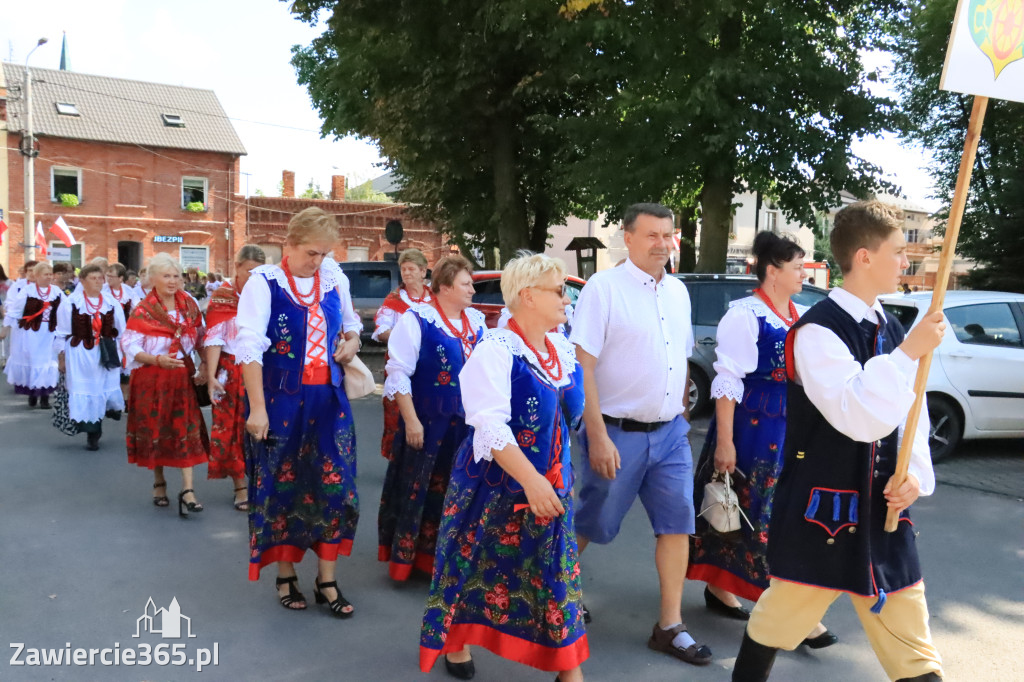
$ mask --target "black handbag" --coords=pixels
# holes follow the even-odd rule
[[[121,361],[118,354],[117,342],[114,339],[106,337],[100,337],[99,341],[100,357],[100,363],[101,367],[108,370],[121,369]]]

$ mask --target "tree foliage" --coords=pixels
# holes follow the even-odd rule
[[[990,100],[984,122],[958,242],[958,252],[982,265],[970,274],[969,283],[972,287],[1024,292],[1024,251],[1020,248],[1024,227],[1024,105],[1002,100]],[[947,207],[937,216],[942,220],[948,217],[948,207],[952,201],[972,105],[971,96],[938,90],[946,49],[957,4],[956,0],[916,0],[908,13],[907,27],[896,47],[896,80],[902,107],[907,115],[909,136],[933,152],[935,160],[929,171],[936,184],[936,197]]]

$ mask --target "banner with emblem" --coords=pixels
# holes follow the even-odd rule
[[[940,89],[1000,99],[1024,102],[1024,0],[959,0],[940,84]]]

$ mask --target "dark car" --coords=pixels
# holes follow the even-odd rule
[[[397,262],[387,261],[372,261],[368,262],[346,262],[338,263],[349,280],[352,300],[357,313],[360,317],[363,325],[361,336],[363,344],[372,343],[371,336],[375,328],[374,319],[376,313],[387,295],[401,284],[400,268]]]
[[[474,272],[473,276],[475,292],[473,298],[473,307],[484,314],[488,328],[494,328],[497,324],[501,311],[504,306],[504,300],[500,285],[501,271],[491,270]],[[571,305],[575,306],[581,290],[586,283],[583,279],[570,275],[566,280],[566,292]]]
[[[749,275],[677,273],[673,275],[686,284],[691,302],[691,318],[694,330],[696,345],[689,364],[691,381],[689,387],[691,412],[698,415],[710,406],[710,385],[716,374],[713,366],[716,358],[715,351],[717,344],[717,327],[732,301],[750,296],[759,283],[755,276]],[[794,303],[811,306],[828,296],[827,290],[805,284],[802,292],[793,297]]]

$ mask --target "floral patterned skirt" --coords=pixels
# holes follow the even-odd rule
[[[383,408],[383,432],[381,444],[381,454],[386,460],[391,460],[393,456],[393,445],[395,436],[399,429],[400,411],[396,400],[390,399],[385,396],[382,398]]]
[[[697,535],[691,538],[690,563],[687,572],[687,579],[703,581],[743,598],[756,601],[769,584],[769,575],[766,557],[769,521],[775,487],[782,465],[786,423],[784,393],[781,402],[775,394],[779,389],[771,385],[767,391],[746,388],[744,401],[735,407],[733,438],[737,453],[736,465],[747,479],[732,479],[741,507],[753,526],[753,531],[742,520],[739,540],[728,540],[712,531],[703,519],[697,518]],[[714,471],[714,455],[717,444],[717,420],[713,417],[709,426],[707,438],[695,470],[694,505],[698,512],[702,503],[705,483],[709,482]]]
[[[223,382],[225,393],[218,402],[212,404],[212,416],[211,441],[207,479],[240,478],[245,474],[244,451],[245,421],[245,395],[241,366],[237,365],[233,355],[222,352],[219,359],[217,374],[226,373],[227,381]]]
[[[424,449],[414,449],[405,442],[405,427],[402,421],[395,439],[394,455],[388,467],[384,482],[378,518],[378,560],[389,561],[389,575],[396,580],[407,580],[414,568],[428,575],[433,575],[436,540],[455,452],[466,437],[469,430],[462,416],[439,416],[424,422]]]
[[[197,401],[191,374],[188,368],[164,369],[154,366],[146,366],[135,370],[131,377],[132,400],[127,414],[126,437],[128,461],[141,467],[152,469],[157,466],[184,468],[208,462],[209,439],[205,422]]]
[[[479,478],[469,479],[464,468],[453,469],[440,529],[434,573],[421,631],[420,670],[428,672],[441,654],[459,650],[466,645],[479,645],[502,657],[545,671],[571,670],[588,658],[589,652],[581,608],[581,588],[574,520],[573,497],[562,498],[566,513],[553,519],[539,519],[527,509],[513,511],[518,498],[502,486],[490,486]],[[472,447],[470,438],[462,447]]]
[[[350,553],[359,515],[356,482],[355,430],[348,400],[342,389],[328,385],[302,385],[296,394],[266,392],[270,425],[268,439],[256,442],[246,435],[246,472],[249,476],[250,580],[258,580],[262,567],[277,561],[299,562],[310,548],[322,559],[331,560]]]

